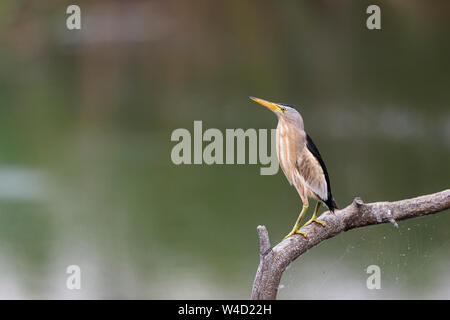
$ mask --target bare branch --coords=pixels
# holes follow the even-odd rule
[[[415,198],[393,202],[379,202],[366,204],[361,199],[357,198],[347,207],[334,213],[327,211],[320,216],[320,220],[325,222],[326,228],[313,223],[300,230],[309,234],[309,240],[300,235],[294,235],[276,245],[272,250],[270,247],[270,243],[267,229],[263,226],[257,226],[260,245],[260,262],[254,282],[251,298],[255,300],[266,299],[276,299],[281,276],[289,264],[312,247],[327,239],[335,236],[341,232],[356,228],[384,223],[391,223],[398,228],[397,221],[419,217],[439,212],[450,208],[450,189],[437,193],[421,196]]]

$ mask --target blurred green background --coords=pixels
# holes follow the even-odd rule
[[[267,225],[274,245],[290,230],[302,206],[295,190],[288,184],[281,170],[274,176],[260,176],[259,165],[174,165],[171,161],[171,132],[177,128],[193,129],[193,120],[203,120],[203,128],[276,128],[276,117],[247,98],[251,95],[296,106],[303,116],[305,125],[327,163],[336,200],[342,208],[359,195],[366,202],[404,199],[449,188],[450,130],[450,5],[444,1],[245,1],[76,1],[82,11],[82,30],[69,31],[66,27],[66,7],[75,1],[10,1],[0,2],[0,298],[130,298],[147,299],[248,298],[259,261],[256,231],[257,224]],[[449,213],[401,222],[398,230],[389,225],[369,227],[338,235],[301,256],[284,274],[279,295],[280,299],[431,298],[450,298]],[[66,267],[75,263],[82,269],[82,290],[66,289]],[[367,5],[378,4],[381,8],[382,30],[371,31],[366,28]],[[382,290],[366,289],[366,267],[375,264],[382,270]]]

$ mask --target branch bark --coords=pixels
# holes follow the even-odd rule
[[[260,248],[260,262],[253,285],[251,299],[256,300],[276,299],[279,285],[282,275],[288,265],[308,250],[323,241],[345,231],[356,228],[390,222],[397,228],[397,221],[419,217],[439,212],[450,208],[450,189],[437,193],[421,196],[415,198],[393,202],[364,203],[361,199],[355,198],[352,204],[341,210],[337,210],[334,214],[328,211],[320,215],[320,220],[325,221],[326,227],[320,226],[314,223],[302,228],[301,231],[309,234],[309,240],[300,235],[293,235],[271,248],[267,228],[263,226],[257,226]]]

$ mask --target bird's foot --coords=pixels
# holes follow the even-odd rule
[[[326,224],[322,221],[319,220],[315,218],[310,219],[308,222],[306,222],[304,226],[306,226],[314,222],[318,223],[319,224],[324,227],[326,227]]]
[[[299,230],[295,229],[293,229],[290,233],[283,238],[283,240],[284,240],[295,234],[299,234],[306,238],[307,239],[309,239],[309,236],[304,232],[300,232]]]

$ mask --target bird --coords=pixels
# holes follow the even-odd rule
[[[278,159],[281,168],[289,183],[294,186],[301,199],[303,206],[296,222],[292,230],[284,239],[296,234],[300,234],[309,240],[309,236],[305,233],[299,231],[301,222],[309,206],[308,197],[318,201],[317,202],[312,218],[303,225],[305,226],[314,222],[326,228],[325,222],[318,220],[318,213],[322,202],[333,213],[338,208],[331,191],[330,181],[327,169],[318,149],[309,135],[305,132],[303,119],[300,113],[292,106],[286,104],[270,102],[262,99],[250,96],[249,98],[274,112],[278,119],[278,123],[276,131],[276,147]]]

